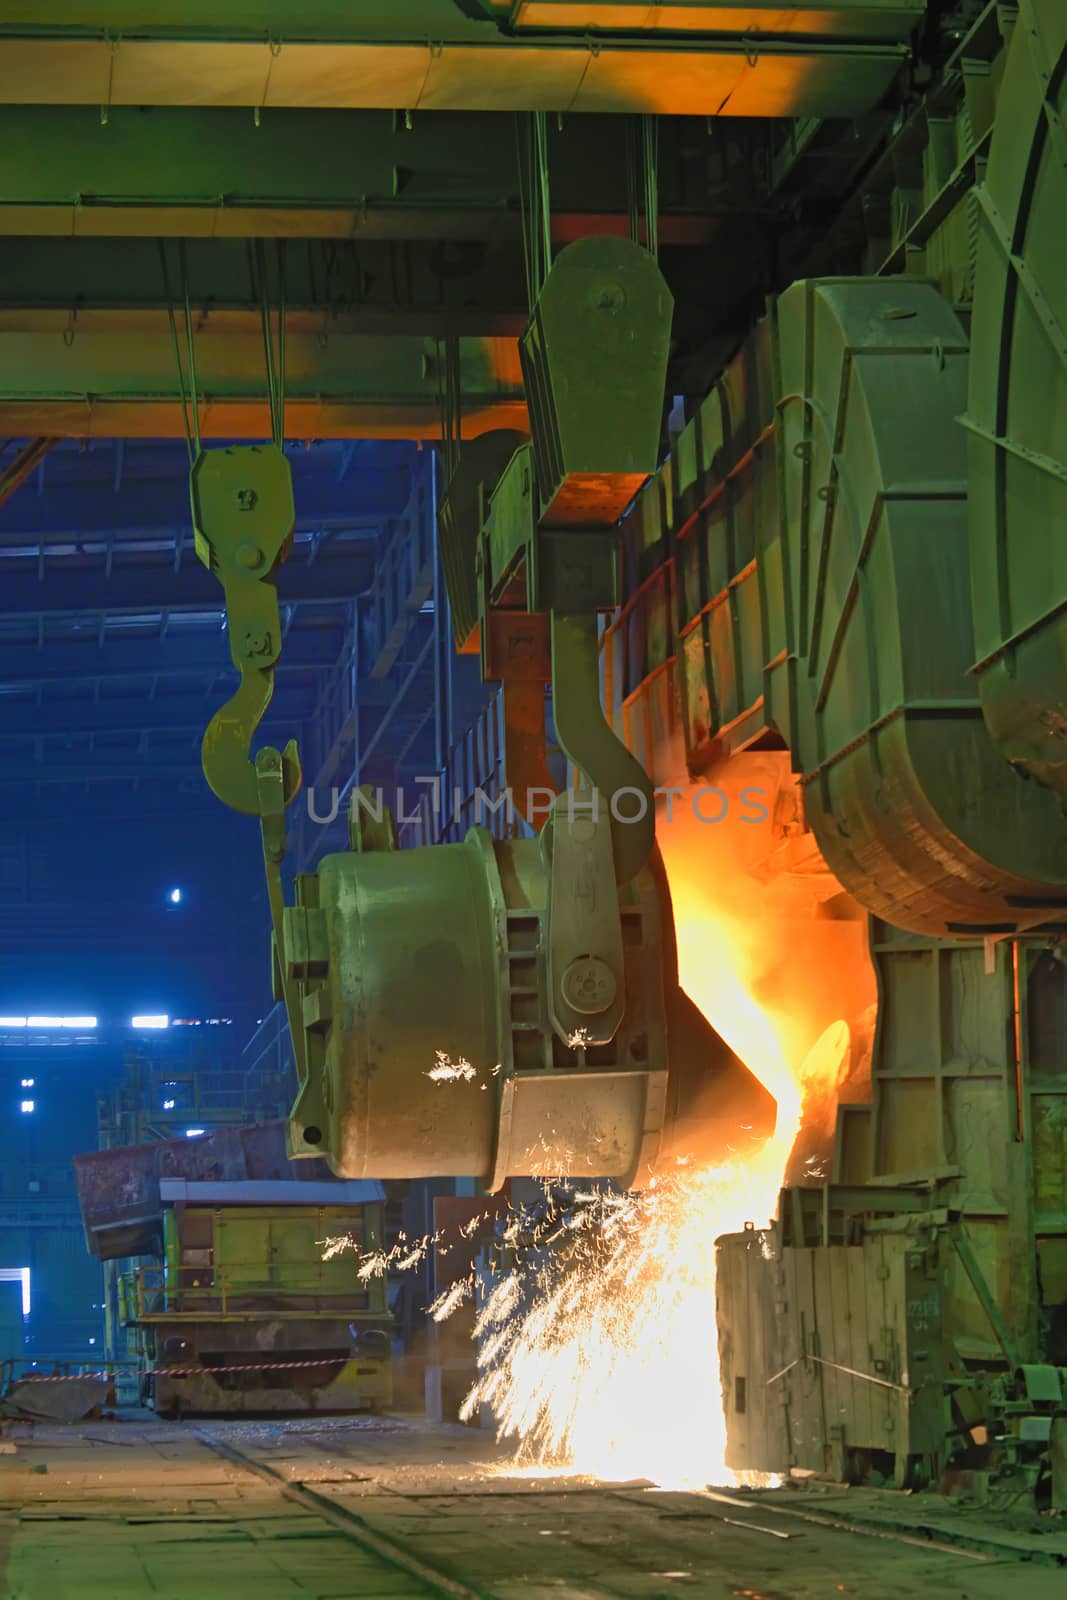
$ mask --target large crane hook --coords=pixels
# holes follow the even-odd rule
[[[295,517],[290,466],[282,450],[274,444],[213,450],[200,454],[192,469],[191,488],[195,546],[199,558],[220,581],[224,591],[231,658],[241,677],[236,693],[213,715],[202,741],[202,765],[208,785],[222,802],[238,812],[264,817],[262,762],[252,759],[251,743],[273,697],[274,671],[281,652],[281,626],[274,575],[291,547]],[[265,764],[280,775],[283,807],[289,805],[301,786],[301,768],[295,741],[290,741],[278,758]]]

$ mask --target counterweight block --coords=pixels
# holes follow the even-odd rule
[[[327,856],[316,874],[300,880],[300,904],[287,912],[282,957],[301,988],[309,1067],[289,1122],[293,1156],[325,1156],[338,1176],[389,1178],[474,1176],[496,1191],[510,1175],[608,1177],[636,1187],[665,1162],[730,1159],[774,1128],[775,1103],[678,990],[669,897],[657,862],[616,891],[621,938],[623,1007],[612,1037],[578,1028],[567,1037],[552,1020],[548,929],[551,874],[539,839],[499,841],[475,827],[462,843],[399,851],[360,851]],[[565,975],[588,1005],[597,1004],[604,977],[595,943]]]

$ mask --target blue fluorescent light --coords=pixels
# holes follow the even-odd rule
[[[35,1101],[32,1099],[23,1099],[20,1103],[20,1112],[24,1114],[32,1114],[35,1110]]]
[[[144,1014],[132,1016],[131,1021],[131,1027],[138,1030],[161,1030],[169,1027],[169,1016],[164,1014]]]
[[[182,899],[182,891],[180,887],[173,887],[168,894],[168,899],[170,903],[176,905],[181,903]]]
[[[205,1129],[201,1128],[189,1128],[185,1130],[185,1136],[188,1138],[192,1138],[200,1136],[205,1133]]]
[[[27,1019],[24,1015],[23,1017],[0,1017],[0,1029],[16,1029],[25,1028],[27,1024]]]
[[[51,1016],[31,1016],[26,1019],[26,1025],[31,1029],[96,1029],[98,1019],[94,1016],[77,1016],[73,1017]]]

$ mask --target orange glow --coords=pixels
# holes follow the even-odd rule
[[[502,1434],[518,1440],[518,1464],[533,1470],[553,1468],[616,1481],[640,1478],[677,1488],[738,1481],[727,1468],[716,1320],[714,1239],[771,1220],[806,1106],[817,1107],[820,1141],[832,1125],[838,1091],[849,1071],[850,1043],[848,1024],[825,1019],[827,981],[811,983],[813,1002],[807,1017],[794,974],[781,1009],[770,996],[774,973],[827,961],[810,903],[800,921],[770,883],[758,881],[738,855],[760,850],[752,831],[701,827],[685,809],[657,832],[673,899],[682,986],[714,1027],[778,1101],[777,1129],[761,1148],[729,1165],[700,1168],[681,1156],[674,1172],[654,1177],[641,1193],[589,1197],[577,1215],[561,1266],[558,1229],[555,1250],[527,1253],[524,1265],[492,1283],[479,1315],[481,1376],[467,1403],[467,1417],[488,1406]],[[871,994],[842,967],[839,1015],[852,1016]]]

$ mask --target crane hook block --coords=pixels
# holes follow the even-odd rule
[[[229,807],[252,816],[260,813],[260,792],[250,746],[273,696],[275,667],[281,651],[281,629],[275,575],[291,548],[295,518],[290,465],[282,450],[273,444],[224,448],[201,453],[190,475],[195,549],[201,561],[220,580],[224,593],[231,658],[241,677],[236,693],[214,714],[202,741],[202,767],[212,791]],[[291,802],[300,787],[299,765],[293,752],[286,752],[284,804]]]

